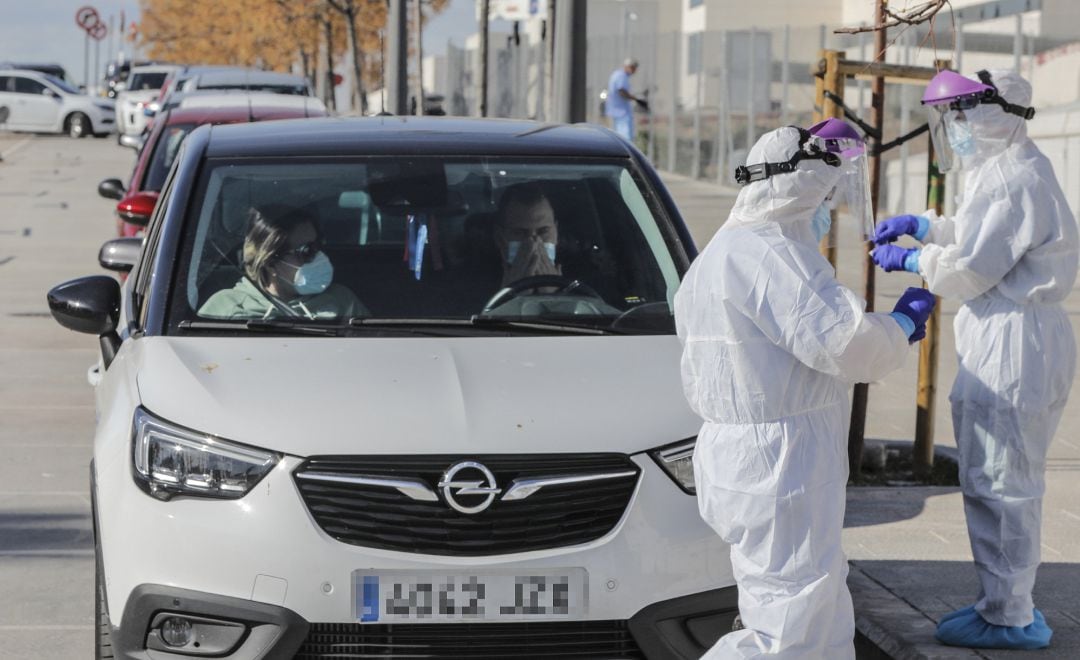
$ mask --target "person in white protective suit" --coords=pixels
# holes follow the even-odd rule
[[[700,514],[730,546],[743,629],[726,634],[703,656],[708,659],[760,657],[839,660],[854,658],[854,616],[846,581],[848,568],[841,544],[848,465],[846,446],[852,383],[874,381],[903,365],[911,340],[923,336],[934,297],[923,289],[908,289],[892,314],[864,312],[864,302],[835,279],[833,268],[819,252],[819,241],[829,228],[829,211],[847,165],[847,157],[824,157],[809,131],[788,126],[765,134],[748,153],[748,165],[736,173],[744,185],[729,218],[690,267],[675,297],[675,318],[682,345],[682,380],[690,406],[703,420],[693,459]]]
[[[1078,264],[1078,228],[1049,162],[1027,136],[1025,120],[1033,116],[1030,85],[1014,71],[980,72],[980,83],[943,71],[929,85],[923,101],[942,130],[934,131],[936,148],[963,171],[963,195],[954,216],[945,219],[929,211],[921,216],[897,216],[879,224],[873,259],[886,270],[909,270],[923,275],[931,292],[963,302],[953,324],[960,369],[950,395],[955,436],[960,455],[960,477],[970,540],[981,591],[974,606],[950,614],[939,623],[937,638],[946,644],[991,648],[1039,648],[1048,646],[1052,632],[1033,603],[1032,592],[1040,559],[1041,508],[1047,451],[1066,404],[1074,374],[1076,348],[1072,328],[1062,303],[1074,285]],[[906,233],[925,243],[921,249],[908,249],[889,244]]]

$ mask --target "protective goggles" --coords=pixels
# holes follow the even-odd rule
[[[1033,119],[1036,109],[1007,102],[999,93],[989,72],[985,70],[981,70],[976,74],[982,84],[987,86],[991,89],[986,89],[981,92],[969,94],[957,97],[947,102],[927,105],[943,113],[948,110],[959,111],[971,110],[980,104],[995,104],[1001,107],[1005,112],[1019,116],[1027,120]]]
[[[739,185],[744,186],[752,182],[765,180],[777,174],[796,172],[799,161],[820,160],[833,167],[838,167],[842,164],[839,155],[829,150],[824,139],[814,136],[808,131],[800,127],[791,127],[799,130],[799,148],[788,161],[778,162],[767,162],[741,166],[737,167],[735,171],[735,180]]]

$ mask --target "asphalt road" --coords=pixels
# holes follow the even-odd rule
[[[87,474],[94,428],[93,394],[84,377],[97,356],[96,338],[62,329],[49,315],[45,295],[50,286],[77,276],[102,273],[96,261],[97,248],[115,232],[113,203],[96,195],[97,182],[109,176],[127,177],[134,163],[134,152],[106,139],[0,135],[0,388],[0,659],[76,659],[93,657],[93,551]]]

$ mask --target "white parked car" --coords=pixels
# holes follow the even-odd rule
[[[149,120],[145,107],[158,98],[161,89],[170,73],[177,71],[180,67],[168,65],[146,65],[131,68],[124,90],[116,95],[117,124],[120,136],[141,136]]]
[[[66,133],[73,137],[84,137],[88,135],[105,136],[115,130],[114,106],[113,101],[87,95],[64,81],[50,75],[30,70],[0,70],[0,110],[0,117],[7,115],[6,121],[0,121],[0,127],[13,131],[52,133]]]
[[[151,218],[146,239],[115,239],[100,252],[105,266],[130,272],[122,292],[115,278],[98,275],[61,284],[49,293],[50,309],[63,326],[98,335],[102,361],[93,371],[98,419],[90,476],[96,551],[98,646],[122,658],[651,658],[697,658],[731,626],[738,606],[728,548],[698,515],[691,458],[699,422],[683,398],[671,301],[696,251],[675,207],[648,160],[605,128],[516,121],[383,117],[351,119],[302,119],[197,128],[186,137]]]

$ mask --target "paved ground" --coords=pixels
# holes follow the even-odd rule
[[[1044,562],[1036,583],[1035,600],[1055,632],[1051,649],[1043,652],[974,651],[944,647],[932,638],[939,616],[973,603],[978,591],[958,488],[849,488],[844,544],[853,568],[849,582],[856,604],[858,630],[896,659],[941,658],[988,658],[1006,660],[1026,658],[1080,658],[1080,439],[1074,430],[1080,427],[1080,387],[1074,385],[1072,398],[1049,453],[1042,540]],[[866,437],[908,441],[914,436],[917,359],[914,350],[903,369],[871,387]],[[698,244],[703,245],[727,216],[736,192],[672,176],[664,176]],[[955,448],[947,397],[957,369],[951,327],[957,304],[947,302],[943,305],[935,440],[941,452]],[[841,232],[839,279],[858,292],[863,292],[859,244],[853,232]],[[885,274],[878,271],[876,309],[889,312],[904,287],[920,285],[917,277],[910,274]],[[1080,296],[1075,291],[1066,304],[1080,337]]]
[[[88,494],[88,467],[94,420],[92,392],[84,376],[97,354],[93,338],[61,329],[49,316],[45,299],[47,288],[68,278],[101,272],[96,262],[96,248],[115,230],[110,202],[95,195],[97,181],[108,176],[126,176],[133,165],[133,152],[106,140],[14,136],[0,132],[0,204],[0,382],[0,595],[0,659],[67,660],[92,657],[93,589],[92,541]]]

